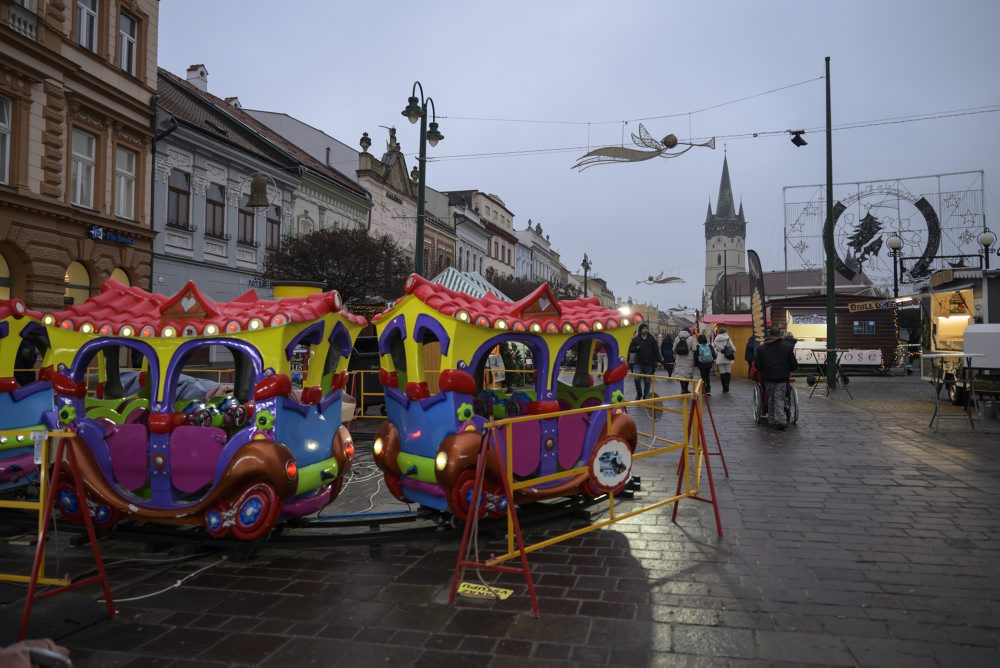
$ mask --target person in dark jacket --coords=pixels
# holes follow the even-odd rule
[[[783,338],[779,329],[774,326],[756,351],[755,364],[761,376],[761,381],[764,386],[768,404],[768,425],[782,429],[787,426],[786,407],[786,388],[790,375],[797,367],[797,361],[794,354],[794,343]]]
[[[711,396],[711,372],[717,355],[714,347],[710,344],[706,334],[702,333],[697,336],[697,344],[692,352],[694,356],[695,367],[699,370],[703,383],[703,390],[705,395]],[[705,356],[712,358],[703,360],[702,351],[705,351]]]
[[[668,376],[672,376],[675,368],[675,355],[673,349],[674,340],[672,336],[668,335],[663,338],[660,348],[662,363],[662,365]]]
[[[753,366],[755,359],[756,353],[759,343],[755,336],[751,335],[749,338],[745,347],[744,358],[748,366],[748,369]]]
[[[638,335],[632,339],[629,349],[629,358],[635,355],[633,369],[634,373],[644,375],[645,377],[638,376],[634,378],[636,390],[636,399],[642,399],[648,397],[650,393],[652,381],[651,377],[655,372],[657,364],[661,361],[660,351],[655,339],[649,333],[649,329],[647,323],[641,323],[638,328]]]

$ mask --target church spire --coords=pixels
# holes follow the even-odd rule
[[[716,211],[716,217],[720,219],[730,219],[736,217],[728,166],[728,161],[726,156],[724,163]]]
[[[711,221],[712,217],[713,217],[711,203],[709,198],[706,220],[706,224]]]

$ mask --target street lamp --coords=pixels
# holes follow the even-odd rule
[[[433,99],[425,96],[420,81],[415,81],[406,108],[401,112],[412,124],[420,120],[419,162],[418,196],[416,230],[415,273],[422,276],[424,268],[425,187],[426,177],[425,170],[427,142],[434,148],[445,136],[439,131],[436,119],[436,110]],[[432,118],[428,129],[427,114],[428,103],[430,105]],[[420,92],[419,98],[417,94],[418,87]]]
[[[898,259],[901,255],[903,244],[903,239],[897,233],[893,233],[886,241],[886,244],[890,250],[889,254],[893,261],[893,297],[899,297],[898,280]]]
[[[588,295],[588,272],[592,266],[592,264],[589,259],[585,252],[581,266],[583,269],[584,276],[583,295],[586,298]]]
[[[983,232],[978,237],[978,243],[982,246],[982,250],[984,261],[984,269],[990,269],[989,257],[992,252],[992,247],[996,241],[997,237],[989,228],[984,228]]]

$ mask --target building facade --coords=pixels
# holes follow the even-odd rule
[[[569,273],[561,264],[558,251],[552,248],[548,235],[543,232],[541,223],[535,224],[529,219],[527,229],[515,232],[516,236],[520,244],[527,250],[528,268],[527,278],[533,281],[555,284],[565,283]],[[522,250],[522,259],[525,254]]]
[[[470,203],[473,211],[477,214],[486,232],[487,237],[486,252],[484,259],[484,267],[481,273],[488,278],[492,276],[509,277],[515,276],[515,247],[518,241],[513,228],[514,215],[499,196],[475,190],[449,191],[449,197],[454,201],[463,200]]]
[[[456,256],[455,265],[459,271],[483,274],[486,255],[486,250],[490,240],[484,224],[478,212],[473,209],[471,203],[465,196],[448,193],[450,210],[456,233]]]
[[[728,166],[728,161],[725,157],[716,209],[714,215],[709,201],[705,224],[706,253],[705,276],[705,307],[708,312],[721,313],[732,311],[732,306],[728,300],[728,294],[723,294],[723,299],[717,302],[713,298],[713,292],[717,284],[726,282],[726,277],[746,271],[746,222],[741,201],[738,213],[735,209]]]
[[[150,221],[151,99],[156,92],[158,2],[154,0],[93,0],[61,1],[25,0],[0,3],[0,298],[21,297],[34,309],[59,309],[87,298],[108,278],[143,287],[149,287],[154,232]]]

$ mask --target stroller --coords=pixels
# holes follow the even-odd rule
[[[768,399],[761,376],[755,365],[751,365],[750,378],[754,383],[753,396],[753,417],[756,424],[767,423],[768,413]],[[791,425],[796,424],[799,416],[799,406],[797,393],[793,379],[790,375],[785,385],[786,399],[785,406],[787,423]]]

